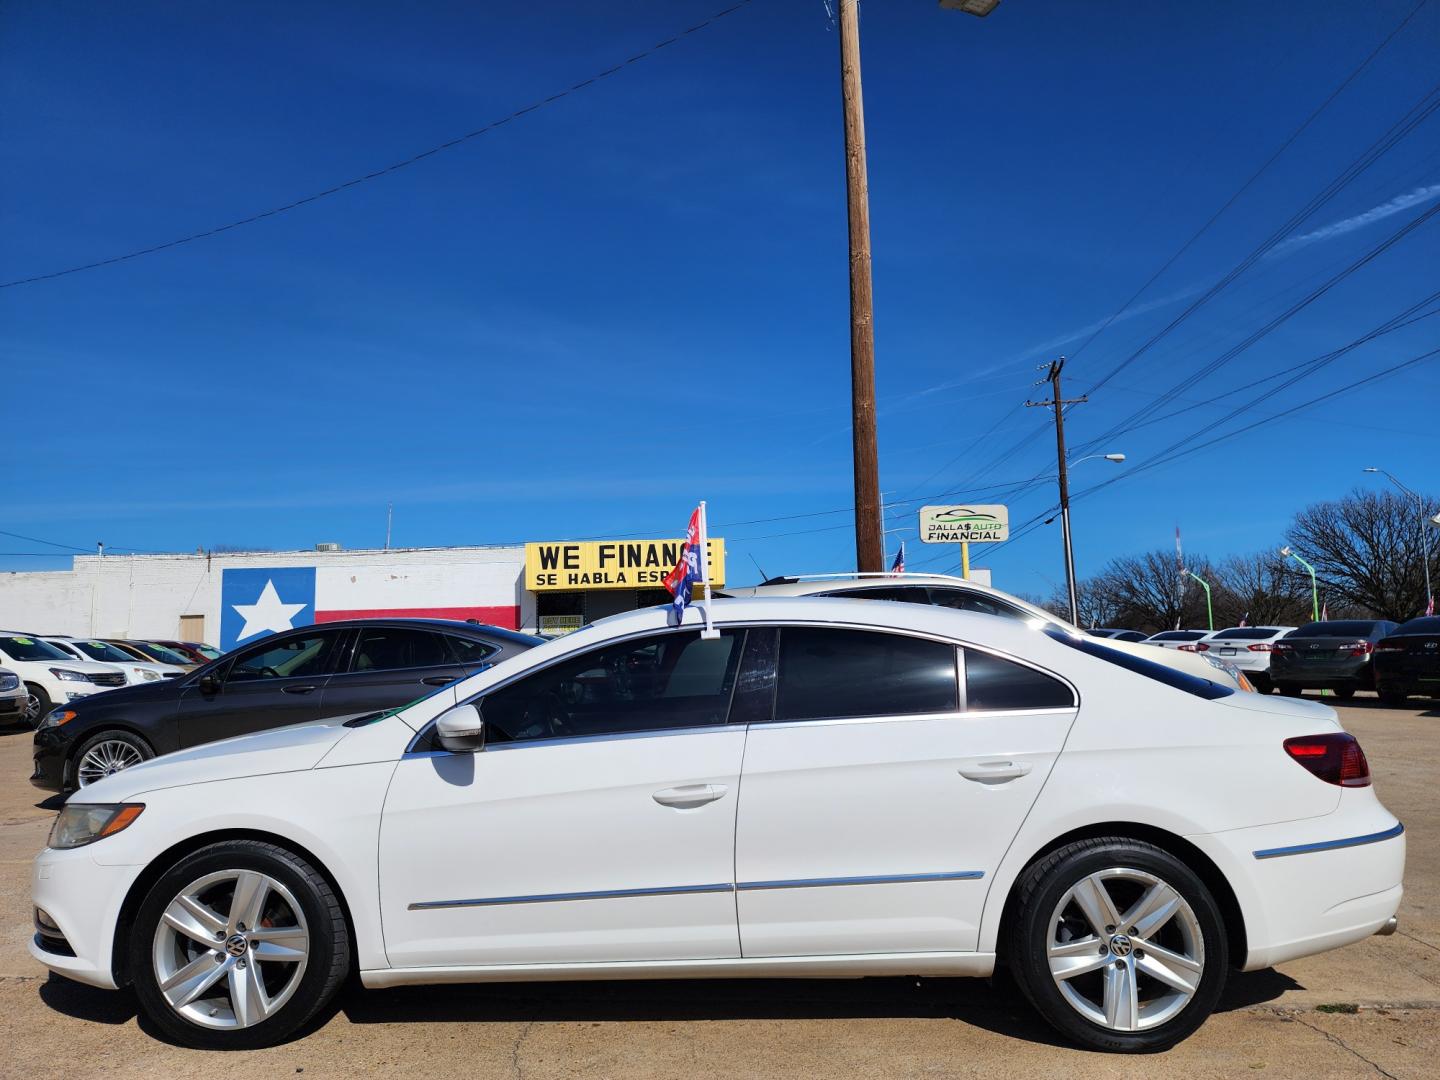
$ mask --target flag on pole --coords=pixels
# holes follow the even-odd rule
[[[710,595],[708,556],[708,533],[706,517],[706,505],[703,500],[692,513],[687,528],[678,563],[663,579],[664,586],[672,595],[671,607],[674,625],[679,625],[683,620],[685,608],[693,603],[695,586],[702,585],[705,603],[702,610],[704,616],[706,637],[718,636],[711,624],[709,607]]]
[[[903,574],[905,571],[905,545],[903,540],[902,540],[889,572],[895,574]]]
[[[1238,627],[1243,628],[1248,627],[1248,612],[1247,610],[1239,621]]]
[[[1320,618],[1322,622],[1329,621],[1328,612],[1328,602],[1322,604],[1321,614]]]
[[[1433,593],[1428,598],[1425,614],[1428,617],[1435,615],[1435,599]]]

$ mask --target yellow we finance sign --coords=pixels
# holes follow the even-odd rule
[[[663,587],[663,578],[679,561],[684,539],[655,539],[635,541],[535,542],[526,543],[525,588],[530,591],[609,589],[643,589]],[[710,580],[713,587],[722,587],[725,580],[724,538],[712,537],[708,541]]]

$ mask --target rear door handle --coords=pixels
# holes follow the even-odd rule
[[[727,786],[716,784],[694,784],[660,790],[654,793],[652,797],[659,804],[679,809],[692,809],[720,799],[728,792]]]
[[[434,676],[427,677],[421,680],[424,684],[432,686],[444,686],[457,680],[458,676],[446,675]]]
[[[308,694],[318,689],[317,685],[289,685],[282,688],[283,692],[290,694],[297,694],[299,695]]]
[[[1019,778],[1031,772],[1033,766],[1027,762],[1004,759],[997,760],[975,760],[962,763],[958,770],[959,774],[968,779],[983,783],[999,783]]]

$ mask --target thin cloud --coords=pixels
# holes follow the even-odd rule
[[[1265,257],[1273,258],[1298,248],[1344,235],[1409,209],[1440,197],[1440,183],[1418,187],[1407,193],[1399,195],[1360,214],[1334,222],[1308,233],[1289,238],[1272,249]]]

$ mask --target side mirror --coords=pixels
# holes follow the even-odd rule
[[[442,748],[453,753],[474,753],[483,749],[485,739],[484,724],[479,710],[475,705],[467,704],[455,707],[441,714],[437,719],[435,725],[436,740]]]
[[[222,684],[219,678],[214,673],[208,673],[199,680],[199,688],[203,694],[212,695],[220,691]]]

